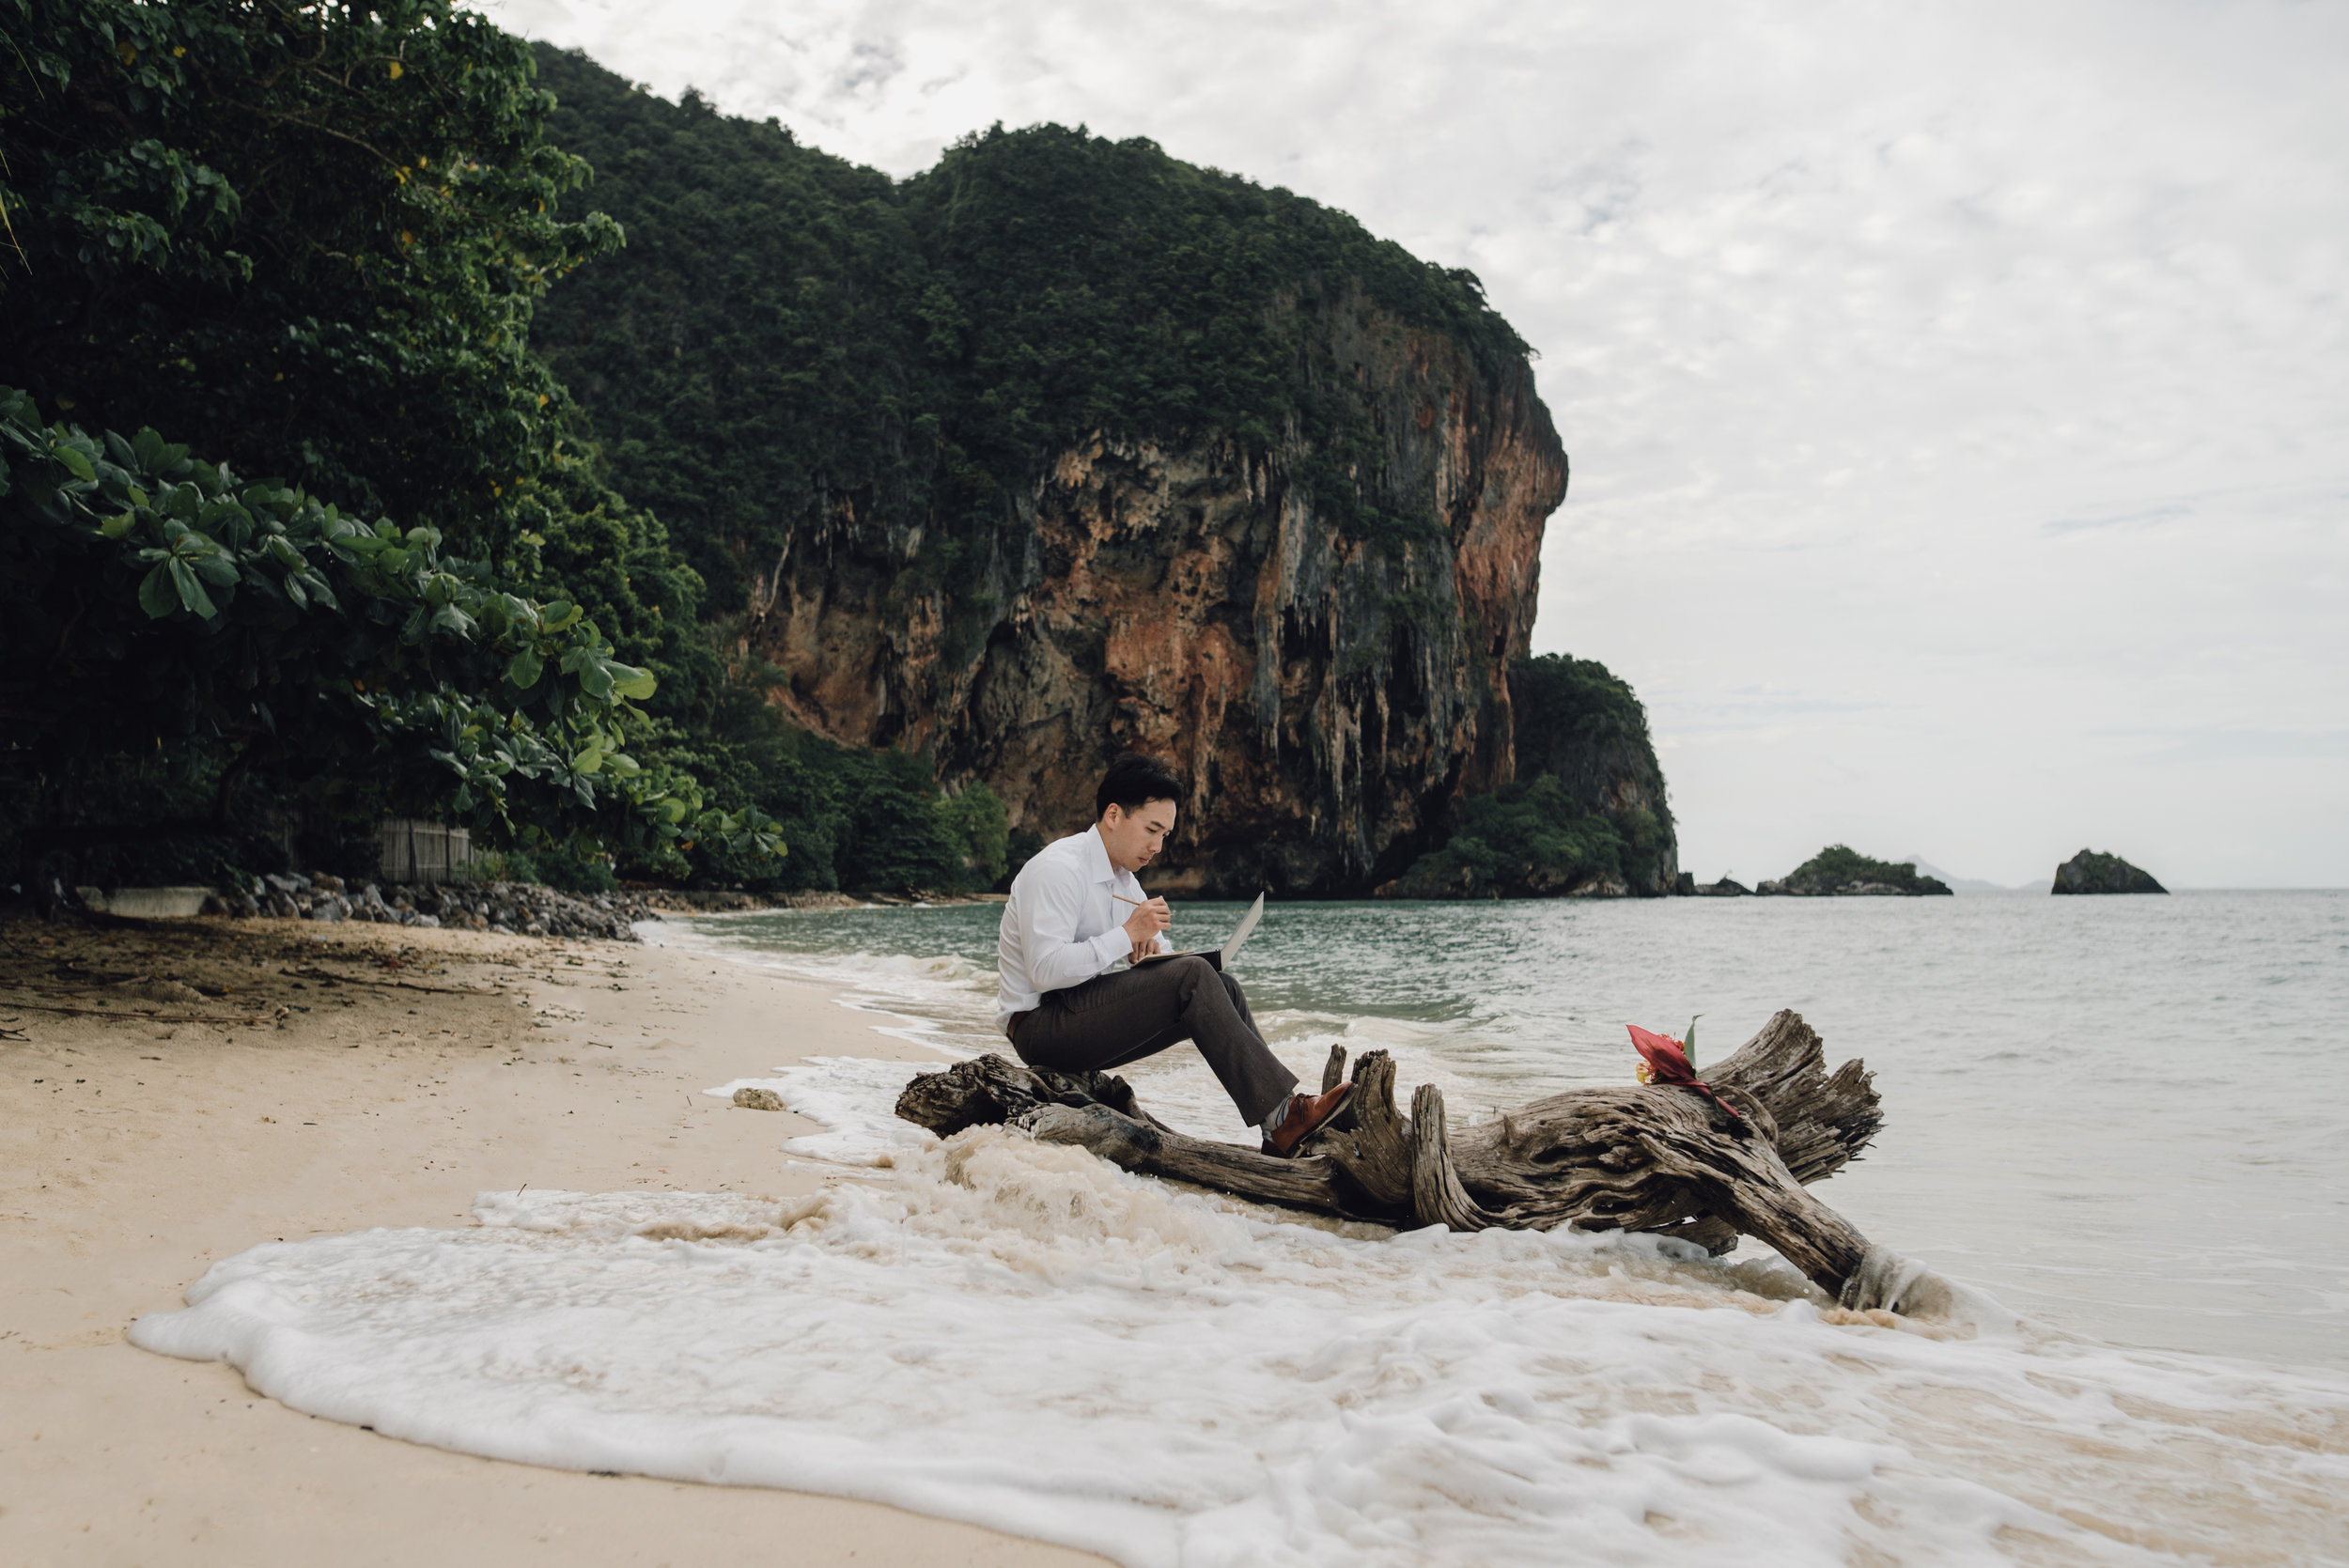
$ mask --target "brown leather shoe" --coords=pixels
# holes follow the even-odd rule
[[[1289,1157],[1308,1136],[1325,1125],[1342,1109],[1352,1093],[1353,1086],[1350,1079],[1317,1096],[1292,1095],[1287,1116],[1263,1143],[1262,1152],[1281,1157]]]

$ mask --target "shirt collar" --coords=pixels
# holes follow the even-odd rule
[[[1094,881],[1114,884],[1118,879],[1119,874],[1110,858],[1097,825],[1086,830],[1087,847],[1085,857]]]

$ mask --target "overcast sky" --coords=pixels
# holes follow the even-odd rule
[[[902,176],[926,166],[947,141],[990,122],[1081,124],[1336,205],[1429,260],[1473,269],[1526,339],[1573,464],[1572,490],[1548,530],[1535,648],[1602,660],[1646,699],[1680,824],[1683,863],[1702,876],[1778,877],[1829,840],[2002,882],[2041,881],[2083,845],[2121,852],[2174,886],[2349,885],[2349,7],[2168,3],[1681,4],[899,0],[506,0],[486,8],[506,27],[575,47],[671,98],[692,83],[729,113],[778,117],[808,143]]]

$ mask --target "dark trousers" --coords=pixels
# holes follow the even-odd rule
[[[1191,1040],[1250,1126],[1258,1126],[1295,1093],[1299,1079],[1264,1045],[1238,983],[1201,958],[1185,956],[1138,965],[1042,996],[1037,1007],[1016,1027],[1015,1050],[1028,1065],[1060,1071],[1111,1070]]]

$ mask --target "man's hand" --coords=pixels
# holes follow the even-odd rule
[[[1136,961],[1157,950],[1157,937],[1171,926],[1171,911],[1162,897],[1154,897],[1137,906],[1123,924],[1132,945],[1129,962]]]

